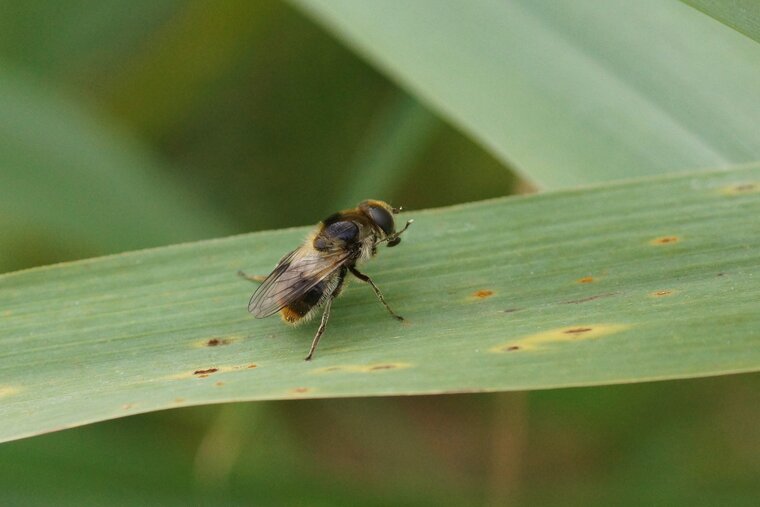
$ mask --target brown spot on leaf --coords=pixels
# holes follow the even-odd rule
[[[257,368],[257,365],[253,363],[244,364],[230,365],[221,365],[214,367],[204,369],[200,369],[192,371],[186,371],[182,373],[174,374],[164,377],[170,380],[179,380],[191,378],[206,378],[211,374],[218,373],[223,374]]]
[[[382,370],[389,369],[394,369],[396,366],[392,364],[384,364],[382,365],[377,365],[370,367],[370,371]]]
[[[230,345],[241,340],[242,336],[234,336],[214,336],[209,338],[205,338],[198,340],[192,342],[191,346],[195,348],[214,347]]]
[[[578,283],[585,284],[591,283],[595,281],[595,279],[591,276],[586,276],[577,280]]]
[[[294,394],[301,394],[308,393],[310,390],[310,388],[306,387],[298,387],[291,389],[291,391],[290,392]]]
[[[619,292],[608,292],[610,293],[605,293],[591,296],[575,300],[570,300],[561,302],[560,304],[578,304],[612,296],[619,294]]]
[[[676,236],[665,236],[661,237],[655,238],[650,241],[650,244],[657,246],[662,245],[673,244],[679,242],[680,238]]]
[[[495,293],[491,290],[486,289],[482,289],[474,292],[473,295],[475,298],[482,299],[490,297]]]
[[[669,290],[663,290],[659,291],[656,291],[649,294],[654,297],[659,297],[668,296],[673,294],[673,291]]]
[[[564,331],[563,332],[563,333],[568,334],[576,334],[585,333],[593,330],[591,329],[593,328],[574,328],[572,329],[568,329]]]
[[[509,308],[501,311],[504,313],[512,313],[522,310],[519,308]]]
[[[185,402],[186,401],[185,398],[177,397],[179,398],[175,398],[174,401],[175,404],[181,404]]]
[[[215,382],[215,386],[220,387],[224,386],[224,382],[220,381],[216,381],[218,382]]]
[[[506,349],[506,351],[515,351],[520,350],[520,346],[514,345],[510,346],[509,345]]]

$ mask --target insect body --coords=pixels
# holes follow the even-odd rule
[[[324,308],[320,325],[315,335],[306,361],[312,358],[328,321],[332,302],[340,294],[349,273],[371,286],[380,301],[394,318],[400,320],[404,319],[393,312],[384,299],[382,294],[371,278],[359,271],[356,265],[375,256],[378,245],[385,242],[390,247],[398,245],[401,240],[400,236],[413,221],[408,221],[402,230],[396,231],[393,215],[400,211],[384,202],[375,200],[365,200],[353,209],[338,212],[324,219],[301,246],[281,259],[273,271],[263,281],[251,298],[248,309],[256,318],[264,318],[279,312],[283,320],[293,325],[309,320],[320,308]]]

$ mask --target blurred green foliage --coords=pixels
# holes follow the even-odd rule
[[[508,194],[514,180],[495,160],[426,111],[292,8],[273,1],[97,2],[83,0],[61,4],[42,0],[0,4],[0,54],[7,67],[23,69],[32,85],[80,103],[92,115],[91,123],[136,139],[140,149],[152,157],[149,168],[173,177],[175,187],[186,193],[185,200],[198,211],[223,217],[227,225],[209,226],[183,236],[187,240],[245,231],[312,223],[338,208],[351,206],[367,196],[362,182],[379,168],[356,170],[385,155],[388,146],[405,145],[409,148],[392,160],[382,161],[396,172],[381,175],[383,194],[373,196],[395,202],[402,197],[410,209]],[[53,252],[41,257],[47,262],[121,250],[110,242],[107,249],[87,248],[78,256],[75,245],[46,245]],[[28,252],[22,248],[20,258],[8,259],[6,269],[24,267]],[[420,193],[413,189],[441,182],[440,192]],[[163,244],[150,237],[143,246],[125,242],[123,250]],[[28,172],[28,167],[8,165],[2,171]],[[168,227],[183,227],[182,220],[170,217]],[[426,116],[422,133],[415,126],[422,124],[413,115]],[[42,147],[53,141],[40,134],[38,141]],[[403,106],[417,110],[415,114],[398,113]],[[10,216],[12,222],[23,223],[28,217]],[[9,251],[14,251],[14,235],[8,235]],[[83,198],[72,191],[65,199]],[[168,235],[164,244],[178,241]],[[82,220],[82,216],[72,215],[70,221]]]
[[[275,1],[86,0],[0,1],[0,118],[3,154],[0,158],[0,272],[95,255],[266,228],[306,224],[382,189],[372,195],[415,209],[514,193],[520,186],[507,170],[454,128],[444,123],[290,6]],[[0,446],[0,502],[4,505],[260,504],[557,505],[755,505],[759,494],[758,381],[756,375],[629,386],[493,395],[263,403],[178,410],[115,421]]]
[[[0,445],[0,498],[5,505],[156,505],[527,505],[548,507],[602,505],[755,505],[757,496],[758,399],[756,381],[750,375],[622,386],[485,395],[267,402],[184,409],[129,418]]]

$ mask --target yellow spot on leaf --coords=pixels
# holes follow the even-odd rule
[[[362,365],[338,365],[320,368],[313,372],[319,374],[326,373],[346,372],[353,373],[372,373],[400,369],[410,368],[412,365],[408,363],[396,362],[387,362],[385,363],[377,363]]]
[[[482,299],[490,297],[495,293],[491,290],[485,289],[475,291],[472,295],[473,297],[477,299]]]
[[[583,277],[577,280],[578,283],[585,284],[594,282],[595,280],[594,278],[590,276],[585,276],[587,277]]]
[[[649,295],[653,297],[663,297],[672,295],[674,292],[671,290],[661,290],[659,291],[655,291],[650,293]]]
[[[298,387],[291,389],[288,394],[295,395],[301,395],[309,393],[313,391],[313,389],[306,387]]]
[[[760,192],[760,183],[754,182],[748,182],[746,183],[737,184],[726,187],[720,189],[720,193],[723,195],[727,195],[731,196],[736,195],[744,195],[749,194],[756,193]]]
[[[558,328],[526,336],[515,340],[508,343],[499,345],[490,349],[491,352],[510,352],[528,350],[535,350],[543,348],[545,345],[553,343],[572,342],[586,340],[595,339],[624,331],[631,326],[623,324],[580,324],[576,325]]]
[[[14,395],[21,391],[21,389],[17,387],[13,386],[5,385],[0,385],[0,398],[9,397]]]

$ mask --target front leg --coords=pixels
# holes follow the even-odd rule
[[[375,284],[370,277],[360,272],[354,267],[349,267],[350,272],[359,279],[369,284],[370,284],[379,300],[393,317],[400,321],[405,320],[401,316],[396,314],[390,307],[386,302],[380,290]]]

